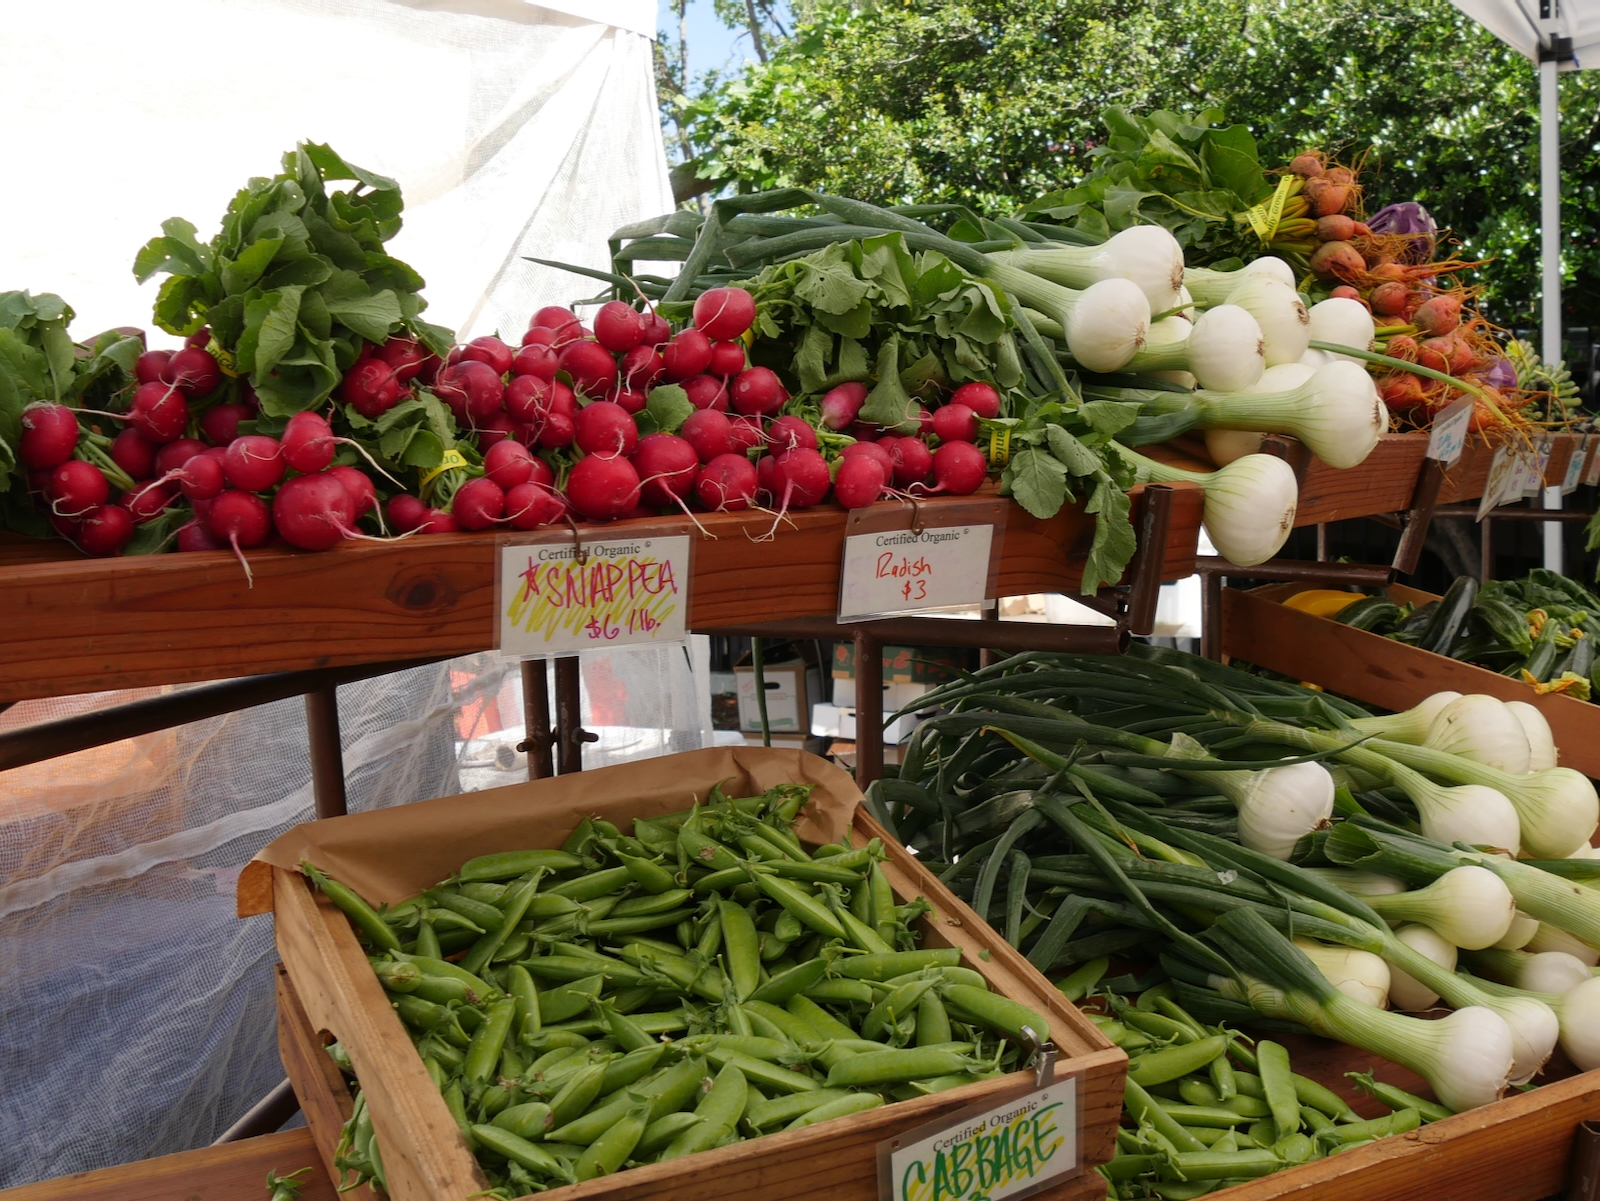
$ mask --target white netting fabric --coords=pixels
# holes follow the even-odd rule
[[[313,814],[303,701],[295,698],[0,774],[0,1065],[0,1188],[207,1144],[283,1077],[276,1047],[271,917],[234,918],[233,887],[239,870],[264,843]],[[339,697],[349,808],[360,811],[525,780],[526,761],[512,750],[524,735],[518,665],[485,654],[340,687]],[[584,751],[586,768],[697,747],[709,742],[704,639],[693,648],[613,652],[584,661],[584,723],[602,737]],[[146,691],[24,702],[0,714],[0,728],[25,725],[151,694]]]

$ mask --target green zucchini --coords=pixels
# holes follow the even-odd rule
[[[1547,618],[1528,658],[1524,668],[1539,683],[1547,682],[1551,677],[1556,664],[1559,651],[1556,639],[1561,623],[1553,618]]]
[[[1499,597],[1480,594],[1473,606],[1471,618],[1484,632],[1492,636],[1504,649],[1515,651],[1524,657],[1532,653],[1532,640],[1525,615]]]
[[[1428,624],[1421,633],[1417,644],[1420,648],[1437,654],[1448,655],[1457,638],[1477,596],[1479,585],[1475,577],[1463,576],[1456,579],[1439,602]]]
[[[1404,610],[1383,596],[1371,596],[1348,606],[1335,615],[1334,621],[1358,629],[1381,634],[1398,625],[1403,619]]]
[[[1571,648],[1553,670],[1551,678],[1560,678],[1569,672],[1588,679],[1594,669],[1595,655],[1593,638],[1581,637],[1576,640]]]

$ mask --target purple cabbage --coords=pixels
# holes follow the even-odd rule
[[[1426,239],[1419,239],[1410,245],[1402,257],[1402,261],[1412,265],[1420,265],[1432,259],[1436,246],[1437,226],[1425,207],[1418,202],[1410,201],[1388,205],[1366,219],[1366,224],[1374,234],[1426,235]]]
[[[1517,374],[1509,358],[1502,356],[1495,359],[1488,369],[1482,373],[1483,380],[1491,386],[1502,391],[1516,390],[1517,385]]]

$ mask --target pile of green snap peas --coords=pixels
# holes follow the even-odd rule
[[[917,949],[916,921],[929,908],[922,898],[898,904],[881,868],[881,845],[803,847],[792,828],[810,788],[782,785],[759,797],[728,798],[719,791],[691,810],[633,823],[630,834],[597,817],[584,820],[559,850],[516,851],[476,857],[440,885],[382,912],[308,863],[301,869],[351,920],[380,982],[498,1198],[516,1197],[776,1131],[803,1127],[1017,1070],[1049,1028],[1044,1015],[989,990],[980,973],[961,966],[957,948]],[[336,1157],[343,1173],[384,1186],[383,1153],[360,1094]],[[329,1052],[354,1075],[336,1043]]]
[[[1174,1001],[1170,984],[1146,990],[1134,1003],[1113,993],[1104,997],[1109,1012],[1087,1014],[1130,1058],[1124,1096],[1124,1124],[1118,1129],[1116,1157],[1099,1169],[1108,1181],[1108,1196],[1121,1201],[1184,1201],[1287,1168],[1346,1151],[1451,1115],[1448,1109],[1363,1074],[1350,1074],[1353,1081],[1393,1111],[1380,1119],[1362,1120],[1335,1092],[1293,1071],[1285,1047],[1263,1038],[1252,1045],[1237,1032],[1200,1023]]]

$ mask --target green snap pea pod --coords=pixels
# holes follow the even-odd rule
[[[406,1025],[425,1033],[436,1033],[447,1042],[463,1050],[470,1046],[470,1039],[461,1028],[452,1011],[443,1006],[409,994],[398,994],[392,1003]]]
[[[617,856],[634,880],[647,891],[654,894],[664,894],[679,890],[673,873],[650,859],[619,853]]]
[[[785,1062],[795,1057],[796,1049],[788,1040],[773,1039],[760,1036],[716,1033],[694,1036],[684,1041],[685,1047],[694,1053],[703,1054],[720,1066],[719,1056],[738,1053],[775,1063]]]
[[[1257,1098],[1237,1095],[1219,1103],[1224,1107],[1251,1119],[1274,1117],[1269,1102]]]
[[[658,914],[679,909],[685,906],[694,894],[688,889],[674,889],[661,893],[629,897],[618,902],[610,911],[610,918],[620,918]]]
[[[854,885],[863,879],[863,870],[836,866],[836,861],[812,862],[801,863],[788,860],[777,860],[765,864],[766,869],[779,877],[792,881],[815,884],[830,883],[844,885]]]
[[[669,957],[684,958],[689,952],[685,946],[644,936],[631,936],[624,941],[623,946],[633,945],[654,950]],[[621,954],[621,948],[618,948],[618,954]]]
[[[953,1052],[916,1049],[893,1049],[854,1055],[833,1065],[829,1072],[827,1083],[829,1088],[860,1087],[899,1083],[963,1071],[972,1063],[967,1057]]]
[[[669,850],[676,852],[676,833],[659,822],[649,819],[635,818],[633,823],[634,837],[647,846],[658,852]]]
[[[743,1029],[736,1028],[742,1024],[749,1027],[748,1033],[759,1036],[789,1041],[793,1041],[786,1030],[778,1026],[762,1014],[752,1011],[750,1007],[755,1002],[748,1002],[743,1006],[731,1007],[738,1012],[736,1019],[730,1009],[730,1028],[736,1033],[746,1033]]]
[[[751,993],[749,999],[779,1005],[783,1004],[791,997],[805,991],[823,978],[828,968],[828,960],[819,958],[785,970],[774,975]]]
[[[788,1130],[800,1129],[826,1121],[859,1113],[881,1106],[884,1099],[879,1095],[867,1092],[861,1092],[821,1105],[797,1117],[784,1128]]]
[[[1154,1155],[1125,1153],[1119,1150],[1115,1157],[1099,1169],[1111,1182],[1123,1182],[1139,1177],[1153,1174],[1161,1163],[1160,1157]]]
[[[729,1033],[741,1036],[755,1036],[756,1032],[749,1016],[738,1003],[729,1003],[722,1009],[722,1017]],[[767,1034],[760,1037],[773,1037]]]
[[[645,976],[636,967],[621,961],[598,955],[548,955],[532,958],[524,965],[527,971],[542,980],[570,983],[575,980],[584,979],[597,973],[602,973],[610,985],[621,987],[638,987],[646,983]]]
[[[417,936],[414,949],[417,955],[434,959],[442,959],[442,950],[439,943],[438,936],[432,924],[424,920],[418,924]]]
[[[961,984],[984,991],[989,991],[986,979],[977,971],[964,967],[941,967],[907,974],[880,981],[875,980],[867,982],[875,989],[889,990],[915,979],[922,978],[925,971],[934,971],[948,984]]]
[[[684,1029],[688,1023],[688,1015],[680,1009],[658,1012],[636,1012],[624,1016],[644,1034],[652,1036],[670,1033]],[[604,1020],[590,1017],[577,1019],[561,1023],[551,1029],[570,1031],[593,1036],[600,1035],[611,1038],[611,1030]]]
[[[522,920],[533,898],[537,893],[540,877],[536,873],[532,878],[512,889],[503,909],[503,921],[499,928],[488,932],[482,936],[461,961],[461,966],[464,970],[475,974],[480,973],[494,959],[509,936]],[[524,947],[528,940],[522,935]]]
[[[747,1113],[748,1124],[757,1130],[784,1125],[812,1109],[857,1094],[844,1090],[824,1088],[818,1090],[795,1093],[757,1102],[749,1106]]]
[[[453,1119],[470,1147],[475,1149],[478,1144],[472,1125],[467,1116],[464,1097],[459,1081],[451,1081],[442,1092],[442,1097]]]
[[[590,1044],[590,1040],[584,1035],[571,1030],[545,1028],[530,1041],[530,1045],[536,1048],[563,1048],[584,1049]]]
[[[682,1132],[658,1157],[657,1162],[664,1162],[719,1146],[733,1135],[733,1129],[728,1126],[697,1120],[692,1126]]]
[[[564,896],[576,902],[593,901],[623,888],[632,881],[632,875],[626,867],[617,867],[593,872],[553,886],[545,892],[553,895]]]
[[[524,933],[516,933],[507,939],[491,957],[491,965],[498,966],[522,960],[528,955],[532,942],[531,936]]]
[[[503,991],[477,975],[466,971],[457,965],[446,960],[414,954],[399,953],[398,957],[417,966],[425,975],[449,977],[459,980],[468,986],[479,999],[486,1000],[498,997]]]
[[[481,882],[467,882],[459,885],[458,890],[462,895],[503,908],[506,896],[509,891],[508,886],[504,884]]]
[[[1214,1060],[1207,1066],[1211,1081],[1221,1100],[1228,1101],[1234,1098],[1238,1092],[1234,1071],[1225,1053]]]
[[[583,866],[583,861],[576,856],[560,850],[528,850],[512,852],[504,852],[481,856],[467,861],[456,876],[461,882],[507,880],[539,870],[554,872],[576,869]]]
[[[1247,1125],[1252,1119],[1223,1107],[1204,1107],[1167,1103],[1158,1098],[1154,1098],[1157,1104],[1182,1125],[1189,1127],[1201,1126],[1228,1129],[1241,1125]]]
[[[581,907],[579,902],[568,896],[547,892],[536,894],[530,903],[526,917],[533,919],[544,919],[560,917],[578,912]]]
[[[747,908],[729,901],[718,901],[717,912],[724,950],[724,960],[736,1000],[741,1002],[751,997],[760,985],[760,962],[759,939],[754,922]]]
[[[787,858],[797,862],[810,863],[813,859],[790,829],[766,822],[759,822],[752,827],[751,831],[755,836],[763,839],[770,845],[782,851]]]
[[[1368,1138],[1349,1143],[1336,1144],[1332,1146],[1329,1151],[1330,1156],[1350,1151],[1369,1145],[1377,1140]]]
[[[1217,1106],[1221,1100],[1215,1088],[1209,1083],[1190,1076],[1179,1083],[1179,1093],[1184,1103],[1191,1105],[1206,1106]]]
[[[909,1013],[914,1015],[922,997],[936,984],[933,979],[908,982],[888,994],[871,1009],[862,1021],[861,1032],[863,1038],[882,1040],[890,1028],[894,1026]]]
[[[705,1060],[691,1055],[654,1076],[629,1087],[620,1097],[602,1101],[580,1117],[551,1131],[548,1140],[589,1145],[628,1110],[631,1104],[630,1094],[635,1093],[652,1098],[651,1120],[682,1109],[698,1090],[706,1072]]]
[[[1109,967],[1109,959],[1097,958],[1082,964],[1055,985],[1068,1000],[1075,1002],[1082,1000],[1104,976]]]
[[[464,1051],[444,1040],[431,1036],[425,1040],[429,1055],[438,1060],[442,1068],[449,1074],[459,1075],[464,1066]]]
[[[866,880],[862,877],[848,887],[848,910],[852,916],[864,925],[871,925],[871,901],[869,888]]]
[[[1204,1068],[1215,1058],[1225,1054],[1227,1042],[1226,1037],[1214,1036],[1195,1042],[1178,1044],[1141,1055],[1130,1064],[1129,1076],[1142,1086],[1147,1087],[1181,1079]]]
[[[679,942],[686,946],[690,946],[702,961],[709,963],[716,957],[721,948],[723,931],[720,922],[716,920],[714,912],[702,919],[703,924],[697,927],[691,922],[687,921],[680,923],[677,933]],[[690,937],[685,938],[685,926],[689,929]],[[699,931],[698,938],[693,937],[695,929]]]
[[[789,1092],[812,1091],[822,1087],[816,1079],[799,1071],[789,1069],[737,1051],[712,1049],[707,1056],[723,1067],[730,1065],[738,1068],[747,1081],[767,1091]]]
[[[438,889],[424,894],[434,900],[438,907],[460,915],[485,932],[499,930],[505,923],[505,914],[498,906],[478,901],[459,893]]]
[[[1417,1109],[1406,1107],[1380,1118],[1339,1125],[1317,1135],[1325,1143],[1338,1144],[1353,1143],[1391,1136],[1417,1129],[1421,1124],[1421,1115]]]
[[[596,937],[607,937],[636,934],[669,926],[674,926],[684,919],[693,915],[693,909],[678,909],[665,913],[593,920],[589,921],[587,927],[590,934]]]
[[[518,1079],[526,1069],[526,1062],[509,1038],[502,1051],[499,1069],[499,1074],[502,1079]],[[513,1030],[517,1029],[515,1018],[513,1024]]]
[[[481,937],[485,932],[484,928],[469,918],[453,910],[445,908],[429,908],[424,911],[425,920],[437,932],[442,931],[442,938],[460,937],[463,933]],[[475,941],[475,937],[467,941]]]
[[[881,981],[920,971],[928,967],[955,967],[960,965],[961,953],[958,947],[894,952],[886,954],[867,954],[841,959],[836,966],[844,977]]]
[[[786,1006],[788,1011],[813,1032],[812,1040],[842,1039],[853,1039],[857,1037],[856,1032],[808,998],[802,995],[790,999]]]
[[[1256,1145],[1271,1146],[1276,1140],[1276,1128],[1269,1118],[1253,1122],[1247,1129],[1247,1135]]]
[[[348,917],[358,932],[374,947],[381,951],[400,951],[400,938],[370,904],[352,889],[333,879],[313,866],[309,861],[301,860],[300,869],[325,896]]]
[[[473,1034],[466,1056],[464,1076],[470,1087],[486,1086],[492,1079],[515,1016],[516,1001],[510,997],[504,997],[490,1004],[485,1020]]]
[[[608,1064],[590,1062],[572,1073],[550,1101],[552,1120],[545,1129],[563,1126],[582,1115],[601,1094]]]
[[[595,999],[599,997],[605,985],[605,975],[595,974],[553,989],[544,990],[539,995],[540,1022],[545,1025],[561,1022],[587,1012]]]
[[[851,1004],[874,1005],[877,995],[867,981],[842,979],[821,980],[804,990],[804,995],[816,1001],[840,1004]]]
[[[611,1037],[624,1051],[630,1052],[651,1048],[657,1041],[629,1016],[618,1013],[613,1003],[603,998],[595,1001]]]
[[[634,1084],[655,1070],[667,1052],[667,1043],[653,1042],[650,1046],[631,1051],[607,1063],[598,1095],[607,1095]]]
[[[1292,1074],[1291,1079],[1297,1099],[1301,1105],[1307,1105],[1341,1122],[1352,1122],[1360,1120],[1359,1116],[1336,1094],[1319,1083],[1297,1074]]]
[[[685,992],[693,992],[719,1004],[727,998],[722,975],[704,961],[696,962],[682,955],[674,955],[634,942],[622,947],[620,954],[624,960],[638,967],[654,969]]]
[[[493,1119],[491,1124],[530,1141],[541,1140],[546,1132],[554,1125],[552,1106],[541,1102],[526,1102],[503,1109]]]
[[[730,891],[748,882],[748,878],[742,865],[709,873],[691,879],[691,886],[696,893],[723,892]]]
[[[753,861],[769,862],[786,860],[790,857],[783,851],[766,840],[752,833],[740,833],[730,840],[746,853],[747,858]]]
[[[721,843],[697,830],[686,826],[679,829],[678,844],[687,861],[700,867],[720,871],[744,865],[747,861]]]
[[[760,955],[764,966],[784,959],[794,940],[786,940],[768,931],[762,931],[759,936]]]
[[[414,964],[384,960],[371,960],[373,969],[385,989],[392,992],[409,993],[415,991],[422,979],[422,974]]]
[[[543,1079],[543,1074],[560,1062],[571,1058],[577,1053],[573,1047],[555,1047],[543,1053],[530,1064],[526,1071],[526,1077],[530,1080]]]
[[[870,900],[871,922],[880,939],[892,949],[898,930],[895,901],[891,885],[880,864],[874,860],[869,867],[867,876]]]
[[[1346,1073],[1347,1077],[1353,1081],[1361,1088],[1394,1111],[1410,1108],[1416,1110],[1424,1122],[1435,1122],[1454,1115],[1452,1111],[1439,1104],[1417,1096],[1390,1084],[1375,1080],[1370,1073]]]
[[[916,1014],[915,1041],[917,1046],[923,1048],[951,1041],[951,1028],[948,1014],[936,991],[929,990],[919,1000]]]
[[[827,938],[846,939],[845,930],[831,911],[807,891],[791,882],[748,868],[749,880],[771,899],[789,912],[804,925]]]
[[[471,1131],[479,1144],[532,1171],[552,1176],[564,1181],[571,1178],[571,1171],[562,1160],[542,1147],[496,1126],[479,1124],[471,1126]]]
[[[1124,1106],[1129,1116],[1136,1122],[1148,1122],[1155,1131],[1165,1138],[1180,1152],[1201,1152],[1205,1147],[1198,1139],[1175,1120],[1139,1084],[1125,1076]]]
[[[1280,1139],[1296,1132],[1300,1126],[1299,1105],[1287,1051],[1282,1045],[1262,1038],[1256,1045],[1256,1055],[1266,1103]]]
[[[741,1007],[756,1027],[764,1023],[781,1032],[782,1036],[799,1045],[826,1040],[826,1036],[812,1028],[809,1022],[786,1009],[768,1002],[752,999]]]
[[[1190,1043],[1198,1041],[1199,1037],[1185,1024],[1159,1014],[1142,1012],[1130,1007],[1121,1012],[1119,1016],[1125,1024],[1157,1038],[1182,1043]]]
[[[1304,1134],[1298,1132],[1276,1141],[1270,1149],[1287,1164],[1305,1163],[1317,1156],[1317,1148],[1315,1142]]]
[[[1266,1175],[1284,1168],[1283,1161],[1270,1150],[1256,1149],[1233,1152],[1179,1152],[1171,1157],[1172,1166],[1188,1181],[1194,1183],[1234,1178],[1248,1179]]]
[[[846,941],[851,945],[868,953],[893,953],[893,947],[878,935],[871,925],[844,906],[835,906],[834,915],[845,933]],[[866,892],[864,885],[862,892],[864,896]]]
[[[1300,1105],[1299,1111],[1302,1122],[1308,1127],[1313,1135],[1320,1135],[1335,1129],[1335,1122],[1320,1111],[1306,1105]]]
[[[694,1114],[703,1121],[734,1127],[749,1104],[750,1089],[745,1076],[738,1066],[730,1063],[722,1066],[710,1090],[695,1108]]]
[[[1190,1126],[1184,1127],[1207,1148],[1235,1150],[1244,1145],[1255,1146],[1260,1145],[1239,1127],[1205,1126]]]
[[[680,1111],[663,1117],[652,1122],[645,1129],[632,1155],[633,1159],[640,1160],[652,1157],[664,1149],[687,1130],[702,1123],[703,1119],[688,1111]]]
[[[975,1023],[1025,1042],[1041,1043],[1050,1037],[1049,1021],[1045,1016],[1022,1004],[997,994],[959,984],[944,984],[940,992],[947,1005],[955,1008],[961,1016]]]

